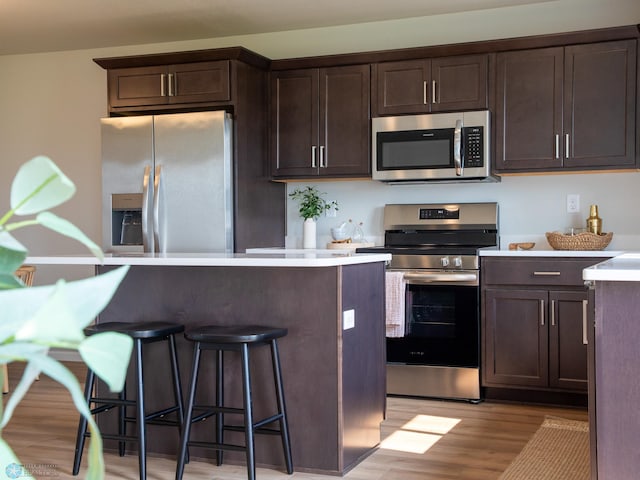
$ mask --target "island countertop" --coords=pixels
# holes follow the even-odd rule
[[[391,254],[382,253],[370,254],[330,250],[283,250],[279,252],[262,252],[239,254],[241,253],[170,253],[164,254],[136,253],[105,254],[104,259],[100,260],[91,255],[70,255],[30,256],[26,258],[25,263],[37,265],[108,265],[112,266],[127,265],[152,266],[177,266],[250,267],[327,267],[391,261]]]
[[[640,253],[625,253],[587,268],[583,270],[583,279],[597,281],[616,281],[635,282],[640,281]]]

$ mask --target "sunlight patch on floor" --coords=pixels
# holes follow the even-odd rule
[[[453,418],[424,415],[417,415],[395,432],[382,441],[380,448],[410,453],[423,454],[462,420]]]

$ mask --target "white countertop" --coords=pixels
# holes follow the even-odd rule
[[[320,250],[274,250],[272,254],[264,251],[255,251],[255,253],[237,254],[195,254],[191,253],[183,254],[105,254],[103,262],[90,255],[72,255],[30,256],[26,258],[25,263],[36,265],[117,265],[172,266],[196,266],[231,267],[235,266],[252,267],[328,267],[344,265],[391,261],[391,255],[382,253],[376,254],[354,253],[350,251]]]
[[[603,257],[603,259],[614,257],[625,253],[621,251],[610,251],[606,250],[586,251],[564,250],[555,250],[551,249],[545,250],[541,249],[523,250],[502,250],[491,248],[484,248],[479,250],[479,256],[502,256],[531,257]]]
[[[583,270],[583,280],[606,281],[640,281],[640,253],[625,253],[590,267]]]

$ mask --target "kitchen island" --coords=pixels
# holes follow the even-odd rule
[[[373,451],[380,442],[380,424],[384,416],[386,400],[385,367],[384,270],[390,254],[355,254],[350,252],[284,251],[279,253],[231,254],[158,254],[107,256],[101,264],[91,256],[57,257],[28,257],[27,262],[34,264],[95,264],[96,272],[103,273],[124,264],[131,268],[98,322],[117,321],[173,320],[183,322],[187,328],[206,324],[237,325],[261,324],[288,328],[288,335],[279,342],[292,445],[293,462],[296,470],[338,475],[343,475]],[[165,350],[157,351],[150,344],[144,362],[157,370],[151,374],[148,368],[145,384],[149,409],[163,408],[162,398],[170,398],[171,387],[165,373],[169,369]],[[274,406],[268,349],[255,351],[252,360],[256,417],[272,414]],[[284,467],[279,437],[258,435],[256,439],[256,460],[258,465]],[[148,451],[173,456],[178,444],[177,430],[149,426]],[[204,357],[198,403],[214,397],[214,359]],[[192,362],[192,345],[183,338],[178,338],[182,384],[187,386]],[[231,356],[226,389],[228,404],[240,402],[239,372]],[[200,439],[213,434],[213,424],[194,425],[193,438]],[[214,450],[190,450],[192,457],[210,458],[215,472]],[[230,452],[224,456],[237,463],[243,463],[243,454]],[[104,432],[116,422],[113,416],[100,424]],[[201,381],[208,375],[212,382]],[[104,443],[109,448],[115,448],[114,444]]]
[[[592,479],[606,480],[611,479],[624,480],[637,478],[640,467],[640,457],[637,446],[640,439],[640,416],[638,412],[638,401],[640,394],[640,253],[626,253],[583,270],[583,279],[593,282],[595,297],[595,325],[593,346],[595,377],[590,390],[591,397],[589,415],[591,442]]]

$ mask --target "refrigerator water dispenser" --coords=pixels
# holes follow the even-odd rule
[[[143,246],[142,218],[142,194],[112,194],[112,246]]]

